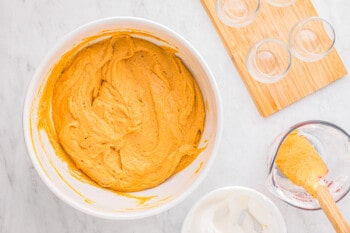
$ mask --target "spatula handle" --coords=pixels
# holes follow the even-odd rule
[[[323,185],[320,185],[316,191],[316,197],[322,209],[332,224],[337,233],[350,233],[350,228],[341,213],[332,196],[329,191],[328,187]]]

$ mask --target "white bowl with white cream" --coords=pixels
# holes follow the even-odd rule
[[[192,208],[185,218],[182,228],[182,233],[200,233],[204,232],[217,233],[235,232],[236,233],[287,233],[287,232],[284,220],[279,210],[272,202],[272,201],[262,194],[252,189],[238,186],[220,188],[209,193],[200,199]]]

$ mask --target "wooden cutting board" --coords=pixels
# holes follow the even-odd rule
[[[287,44],[289,32],[294,24],[301,19],[312,16],[318,16],[315,8],[310,0],[297,0],[296,3],[288,7],[280,8],[272,6],[262,0],[261,9],[253,23],[243,28],[235,28],[229,27],[222,23],[216,14],[215,8],[216,0],[201,0],[203,6],[207,12],[221,37],[229,53],[257,108],[262,116],[266,117],[282,109],[300,99],[333,82],[347,74],[347,71],[335,48],[326,57],[319,61],[309,63],[300,61],[297,57],[293,57],[292,66],[290,72],[281,80],[275,83],[269,84],[265,84],[254,80],[249,74],[246,68],[245,63],[246,56],[251,45],[260,40],[266,38],[274,38],[282,41]]]

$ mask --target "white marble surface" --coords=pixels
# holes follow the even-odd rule
[[[240,185],[253,188],[265,194],[274,201],[283,214],[289,232],[305,233],[310,232],[320,233],[333,232],[332,228],[321,211],[304,211],[288,206],[272,196],[266,189],[264,184],[266,153],[267,147],[276,135],[294,123],[311,119],[320,119],[333,122],[350,132],[350,78],[346,77],[279,112],[266,119],[259,115],[247,91],[199,0],[121,0],[117,1],[97,0],[58,1],[50,0],[31,1],[25,0],[0,0],[0,75],[1,79],[0,92],[0,105],[2,109],[0,116],[0,233],[26,232],[30,233],[87,232],[95,233],[110,232],[179,232],[185,215],[196,200],[215,188],[230,185]],[[224,130],[219,152],[213,167],[204,181],[190,196],[177,206],[166,212],[153,217],[132,221],[115,221],[99,219],[82,213],[63,203],[46,187],[37,174],[27,154],[22,133],[21,113],[26,88],[29,83],[36,68],[50,48],[67,33],[79,26],[93,20],[111,16],[136,16],[154,20],[178,32],[194,45],[208,63],[216,78],[223,103],[224,113]],[[336,47],[346,66],[350,68],[350,0],[313,0],[320,15],[329,20],[334,25],[337,35]],[[350,195],[338,203],[346,218],[350,223]]]

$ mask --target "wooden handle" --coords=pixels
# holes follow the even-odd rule
[[[317,188],[316,193],[316,197],[322,209],[332,224],[337,233],[350,233],[350,228],[349,226],[342,215],[339,209],[329,191],[327,186],[321,185]]]

